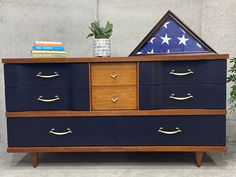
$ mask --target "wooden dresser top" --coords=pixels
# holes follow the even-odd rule
[[[173,61],[194,60],[210,60],[223,59],[227,59],[229,58],[229,54],[213,54],[205,53],[203,54],[179,54],[159,55],[154,55],[140,56],[120,57],[97,57],[77,58],[4,58],[2,59],[2,63],[14,64],[39,63],[78,63],[89,62],[93,63],[98,62],[131,62],[152,61]]]

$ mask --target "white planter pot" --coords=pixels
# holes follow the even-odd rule
[[[103,57],[109,57],[111,54],[110,43],[110,39],[94,39],[93,42],[93,50],[94,56]]]

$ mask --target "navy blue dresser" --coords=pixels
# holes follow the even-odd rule
[[[152,62],[140,62],[139,66],[139,70],[140,98],[140,109],[168,109],[183,108],[216,109],[225,109],[226,103],[226,60],[209,60],[207,61],[184,61]]]
[[[218,151],[226,151],[225,141],[226,123],[225,117],[226,111],[226,60],[229,55],[209,54],[196,55],[173,55],[141,56],[102,58],[77,58],[55,59],[3,59],[5,80],[6,108],[8,139],[8,152],[16,153],[21,152],[32,153],[32,166],[37,167],[39,153],[48,152],[195,152],[196,165],[200,167],[203,152]]]

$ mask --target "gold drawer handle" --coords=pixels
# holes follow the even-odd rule
[[[187,93],[187,97],[176,97],[175,94],[171,94],[170,98],[169,96],[170,99],[179,100],[181,101],[193,98],[193,96],[189,93]]]
[[[118,101],[118,96],[115,94],[114,94],[111,99],[112,102],[115,103]]]
[[[184,76],[189,75],[195,73],[190,69],[186,70],[189,72],[183,73],[176,73],[175,70],[171,70],[169,74],[171,75],[180,76]]]
[[[39,96],[37,99],[38,101],[45,102],[54,102],[60,100],[60,99],[56,94],[55,98],[49,99],[43,99],[43,96]]]
[[[43,75],[42,72],[40,72],[35,76],[38,77],[46,79],[57,77],[59,77],[59,74],[57,72],[53,72],[55,73],[51,75]]]
[[[73,133],[72,132],[69,127],[68,129],[67,127],[67,131],[65,132],[55,132],[55,129],[53,128],[49,131],[49,135],[50,134],[61,136],[69,134]]]
[[[175,131],[167,131],[163,130],[163,127],[160,127],[158,131],[160,133],[166,134],[169,135],[178,134],[176,133],[181,133],[182,131],[179,127],[178,128],[177,126]]]
[[[115,79],[117,79],[115,78],[119,76],[115,73],[112,73],[110,76],[111,78]]]

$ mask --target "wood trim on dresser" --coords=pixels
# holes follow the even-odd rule
[[[226,115],[227,111],[223,109],[171,109],[161,109],[159,110],[123,110],[103,111],[35,111],[15,112],[6,112],[6,116],[7,118],[28,117],[71,117],[92,116],[161,116],[182,115]]]
[[[136,65],[136,84],[137,82],[136,89],[137,87],[136,92],[136,98],[137,100],[136,99],[137,106],[137,110],[139,110],[140,105],[139,107],[140,102],[139,93],[139,62],[137,62]]]
[[[2,59],[2,63],[9,64],[21,64],[48,63],[81,63],[88,62],[92,63],[109,62],[109,63],[114,62],[127,62],[156,61],[179,61],[188,60],[186,61],[193,60],[212,60],[223,59],[227,59],[229,58],[229,54],[215,54],[205,53],[201,53],[199,54],[180,54],[152,55],[140,56],[120,57],[105,57],[97,58],[93,57],[87,58],[36,58],[38,59],[32,58],[6,58]]]
[[[7,152],[12,153],[18,153],[25,152],[29,153],[38,152],[226,152],[227,148],[226,146],[81,146],[77,147],[9,147],[7,148]]]
[[[89,63],[89,74],[88,72],[89,76],[89,108],[90,112],[92,109],[92,88],[91,84],[92,86],[91,73],[91,63]]]

